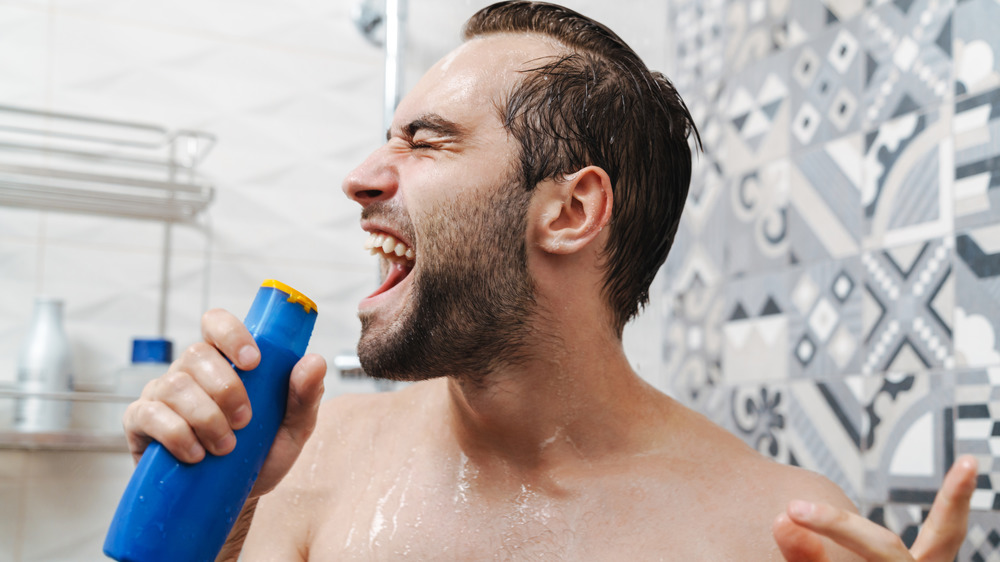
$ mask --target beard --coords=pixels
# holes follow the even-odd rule
[[[492,189],[488,197],[457,199],[446,207],[422,217],[418,269],[413,270],[411,301],[400,316],[377,328],[373,317],[363,316],[358,352],[362,367],[369,376],[396,381],[417,381],[443,376],[453,376],[481,385],[490,372],[524,361],[530,318],[535,308],[534,289],[528,269],[526,244],[527,208],[532,194],[518,183],[505,182]]]

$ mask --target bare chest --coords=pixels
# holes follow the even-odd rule
[[[526,485],[508,494],[491,495],[478,493],[470,486],[445,487],[409,482],[403,478],[391,483],[376,483],[337,503],[316,525],[309,548],[309,560],[395,560],[404,557],[417,560],[615,560],[676,560],[771,559],[772,546],[756,539],[768,535],[769,521],[732,528],[687,493],[652,490],[642,483],[593,486],[585,492],[578,490],[555,494],[543,493]],[[760,556],[751,554],[747,549],[759,550]]]

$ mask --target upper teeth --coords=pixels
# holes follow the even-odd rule
[[[372,255],[381,252],[388,257],[403,258],[407,260],[414,260],[415,256],[414,250],[391,235],[383,233],[370,233],[364,245],[365,249],[369,250]]]

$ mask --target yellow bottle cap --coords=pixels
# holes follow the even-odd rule
[[[276,280],[271,279],[263,282],[261,286],[266,287],[273,288],[289,295],[287,302],[292,302],[300,304],[304,308],[306,313],[319,310],[314,302],[302,293],[287,285]]]

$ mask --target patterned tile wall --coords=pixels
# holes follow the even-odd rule
[[[745,0],[683,0],[674,2],[669,28],[676,37],[675,81],[705,132],[705,153],[699,158],[677,248],[664,270],[664,355],[670,391],[772,458],[820,471],[842,487],[865,515],[912,541],[949,466],[959,454],[976,454],[981,467],[969,532],[959,560],[984,560],[1000,558],[1000,6],[996,0],[808,0],[792,2]]]

